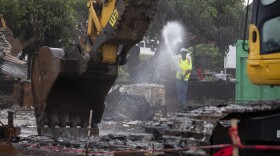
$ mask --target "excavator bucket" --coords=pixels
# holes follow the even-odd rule
[[[118,65],[125,64],[127,55],[130,48],[143,39],[145,33],[157,8],[158,0],[123,0],[97,1],[89,0],[87,5],[90,13],[87,33],[84,29],[75,31],[77,37],[74,43],[65,48],[56,48],[42,47],[33,59],[32,72],[32,85],[34,100],[33,104],[35,109],[36,120],[39,134],[51,135],[56,138],[62,136],[73,138],[79,138],[87,134],[87,126],[94,127],[93,134],[98,134],[98,130],[97,125],[101,120],[104,108],[104,100],[110,89],[117,77],[118,71]],[[90,120],[90,110],[92,110],[92,120]]]
[[[70,59],[66,57],[64,49],[60,49],[44,47],[39,50],[39,52],[33,60],[32,71],[32,86],[34,98],[34,103],[36,119],[39,133],[44,134],[50,134],[54,136],[58,133],[65,132],[65,127],[69,131],[74,130],[70,133],[81,133],[81,131],[85,131],[89,123],[90,110],[92,110],[92,123],[91,127],[96,128],[96,124],[100,122],[104,108],[104,101],[106,96],[114,82],[117,76],[117,67],[113,67],[106,73],[95,73],[89,71],[80,75],[80,66],[82,63],[74,59]]]

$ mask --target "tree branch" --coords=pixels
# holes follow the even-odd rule
[[[32,45],[36,40],[36,38],[34,36],[32,37],[27,40],[25,40],[21,41],[21,42],[23,49]]]

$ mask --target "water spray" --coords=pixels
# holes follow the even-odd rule
[[[164,49],[166,49],[162,51],[165,51],[172,59],[174,64],[176,64],[176,60],[174,55],[176,55],[179,53],[179,49],[183,47],[183,43],[184,43],[186,39],[185,30],[183,26],[178,22],[176,21],[171,21],[173,22],[168,22],[164,27],[162,33],[162,34],[164,41],[165,44]]]

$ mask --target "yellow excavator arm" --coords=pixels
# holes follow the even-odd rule
[[[126,57],[129,50],[132,47],[142,39],[148,27],[157,8],[158,0],[99,0],[95,1],[91,0],[86,4],[89,10],[89,17],[86,31],[77,29],[75,30],[76,38],[75,42],[64,48],[58,48],[42,47],[33,59],[32,70],[32,86],[36,119],[39,134],[57,134],[66,133],[70,134],[73,127],[73,133],[77,133],[76,127],[81,127],[79,131],[85,130],[89,123],[89,114],[92,109],[92,123],[91,127],[95,127],[100,121],[105,107],[104,102],[105,98],[118,75],[118,65],[126,64]],[[64,131],[66,127],[72,127],[66,131]]]
[[[87,34],[89,37],[89,42],[94,43],[99,35],[102,33],[103,29],[105,29],[106,25],[109,24],[113,27],[114,27],[117,21],[118,17],[118,11],[116,8],[116,0],[111,0],[107,2],[104,4],[100,1],[94,1],[90,0],[87,4],[89,11],[88,25]],[[104,44],[101,48],[100,46],[100,51],[102,54],[102,60],[98,60],[104,63],[108,64],[112,64],[116,63],[118,44],[114,44],[104,43]],[[87,44],[85,43],[83,38],[80,38],[79,44],[83,47],[84,47],[86,52],[87,52],[87,55],[90,55],[91,48],[91,44]]]

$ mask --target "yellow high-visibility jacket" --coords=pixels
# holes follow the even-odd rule
[[[189,72],[186,76],[185,73],[186,75],[186,73],[189,69],[191,72],[192,68],[192,63],[191,58],[187,57],[188,58],[184,61],[183,62],[182,58],[179,58],[177,62],[178,64],[176,76],[177,79],[181,79],[181,76],[184,76],[185,74],[184,81],[188,81],[189,77],[190,77],[190,73]]]

